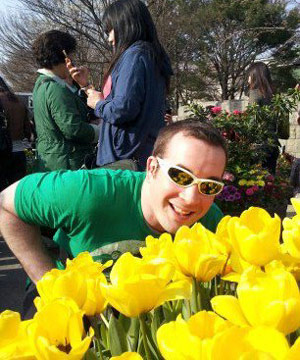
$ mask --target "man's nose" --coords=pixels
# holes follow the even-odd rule
[[[180,193],[179,196],[180,197],[186,202],[184,203],[191,205],[197,203],[201,200],[202,194],[199,193],[198,186],[195,184],[193,185],[183,189]]]

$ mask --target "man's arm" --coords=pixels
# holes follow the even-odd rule
[[[43,245],[41,239],[40,230],[38,226],[25,223],[17,216],[14,205],[15,194],[18,182],[5,189],[0,195],[0,232],[11,250],[18,259],[30,278],[35,284],[43,275],[43,274],[53,268],[54,264],[51,259],[47,254],[46,250]]]

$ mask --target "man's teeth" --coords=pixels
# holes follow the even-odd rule
[[[174,205],[173,206],[176,212],[182,215],[188,215],[192,212],[183,211],[183,210],[179,208]]]

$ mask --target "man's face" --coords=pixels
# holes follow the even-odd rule
[[[197,184],[184,188],[180,187],[172,182],[165,173],[161,170],[155,157],[150,157],[147,164],[146,193],[142,198],[142,208],[145,219],[150,226],[157,231],[175,233],[180,226],[185,225],[189,226],[193,224],[205,215],[214,201],[214,196],[209,196],[199,193]],[[170,141],[163,157],[163,159],[168,161],[170,164],[179,166],[186,169],[197,177],[205,179],[221,180],[224,171],[226,160],[224,150],[220,147],[213,146],[203,141],[190,136],[187,136],[182,133],[177,133]]]

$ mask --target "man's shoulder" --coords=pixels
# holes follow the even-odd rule
[[[117,170],[102,168],[96,168],[98,169],[88,170],[83,170],[88,172],[87,173],[87,174],[91,174],[97,178],[104,180],[114,181],[116,183],[125,183],[123,184],[130,183],[140,183],[144,181],[146,175],[145,172],[141,172],[129,170],[120,170],[122,169]]]
[[[215,232],[218,224],[223,217],[224,215],[220,208],[219,208],[214,202],[208,211],[203,218],[200,219],[201,224],[211,231],[214,232]]]

